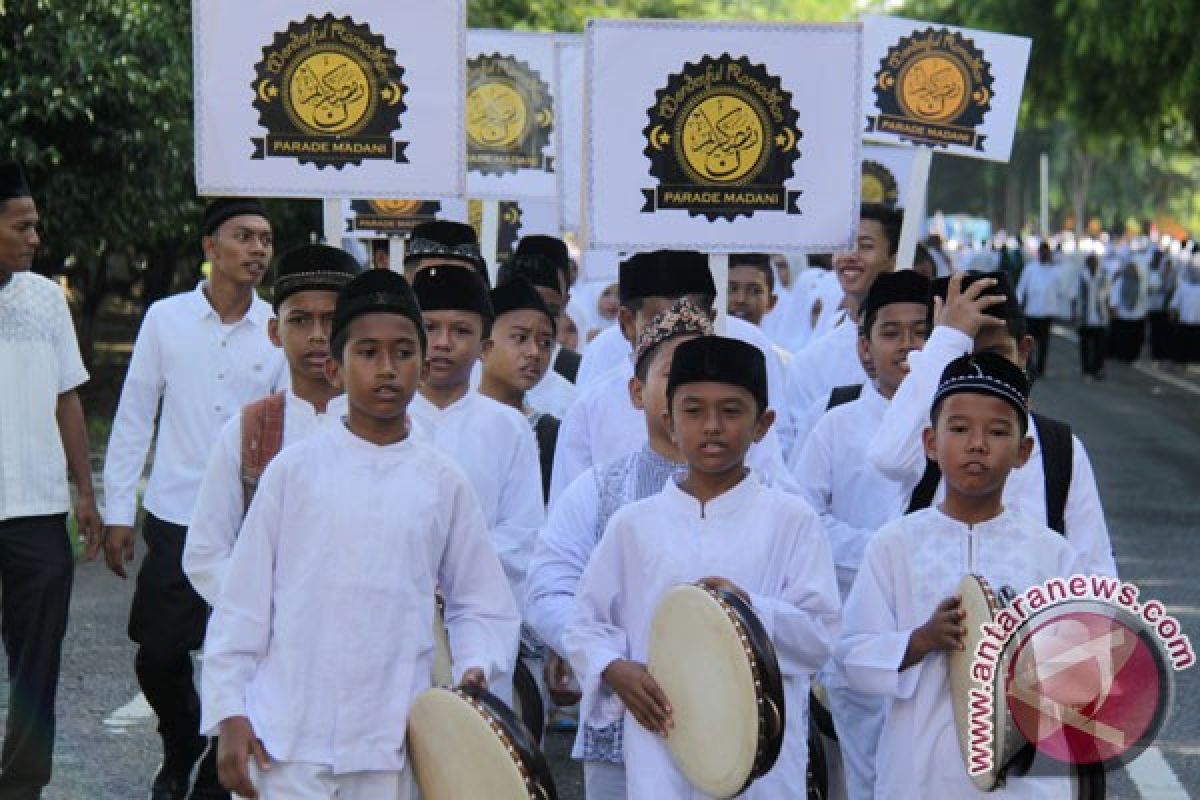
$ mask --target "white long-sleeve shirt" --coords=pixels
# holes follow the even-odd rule
[[[973,351],[973,340],[963,332],[947,326],[937,326],[922,349],[908,354],[910,371],[896,392],[867,451],[867,458],[882,474],[902,483],[909,492],[916,486],[925,470],[926,460],[921,433],[929,424],[931,404],[942,372],[951,360]],[[1072,472],[1064,515],[1066,539],[1082,554],[1088,573],[1117,575],[1111,542],[1093,471],[1083,444],[1072,436]],[[1014,469],[1008,476],[1003,495],[1005,506],[1036,520],[1046,520],[1045,474],[1043,469],[1041,445],[1036,426],[1030,423],[1029,435],[1035,440],[1032,454],[1024,466]],[[935,503],[944,496],[944,485],[937,490]]]
[[[1076,552],[1059,534],[1012,511],[971,527],[931,508],[894,520],[879,531],[867,547],[864,562],[845,607],[836,656],[853,688],[891,699],[876,758],[876,797],[885,800],[985,797],[1040,798],[1059,800],[1070,795],[1064,778],[1027,779],[1010,774],[1006,788],[988,794],[977,791],[970,779],[959,750],[945,652],[933,653],[903,671],[899,670],[912,632],[927,621],[940,601],[956,593],[962,577],[968,573],[981,574],[995,590],[1008,586],[1018,593],[1049,578],[1069,576],[1081,569]]]
[[[1016,288],[1016,299],[1023,309],[1026,316],[1038,318],[1054,318],[1061,315],[1064,303],[1063,271],[1053,264],[1045,264],[1039,261],[1035,261],[1026,265],[1022,272]]]
[[[556,445],[550,493],[551,508],[571,482],[590,467],[608,462],[639,448],[647,442],[644,413],[633,406],[629,396],[628,382],[634,375],[633,365],[627,359],[612,368],[608,373],[585,388],[562,421]],[[771,484],[792,490],[794,484],[785,463],[779,438],[773,427],[761,441],[753,446],[747,455],[747,464],[770,479]]]
[[[883,475],[866,459],[866,452],[890,403],[868,381],[858,400],[830,409],[818,422],[802,449],[793,455],[792,470],[802,496],[819,515],[830,543],[841,596],[845,599],[861,564],[867,544],[881,526],[905,513],[911,492],[900,482]]]
[[[244,318],[231,325],[224,325],[203,292],[205,281],[194,290],[160,300],[149,307],[137,337],[113,424],[104,466],[105,522],[111,525],[133,525],[137,508],[136,491],[159,416],[153,465],[143,501],[145,509],[164,521],[179,525],[188,525],[213,444],[227,421],[249,403],[274,391],[286,381],[283,353],[270,342],[266,328],[272,314],[270,306],[255,295]]]
[[[1094,275],[1085,268],[1080,271],[1078,291],[1075,301],[1076,313],[1082,327],[1107,327],[1109,320],[1109,288],[1106,273],[1098,269]]]
[[[524,580],[538,531],[545,519],[540,464],[535,436],[526,419],[517,411],[472,390],[444,409],[439,409],[419,394],[413,398],[409,411],[429,443],[453,459],[467,475],[479,501],[495,551],[504,569],[515,597],[524,598]]]
[[[840,386],[868,383],[869,379],[861,363],[857,350],[858,326],[843,313],[840,321],[828,332],[813,340],[802,350],[795,355],[788,367],[785,383],[785,404],[792,418],[794,433],[790,447],[792,452],[802,448],[819,416],[813,413],[826,407],[831,391]]]
[[[212,606],[216,603],[237,535],[245,516],[246,501],[242,479],[242,417],[240,412],[227,422],[213,448],[187,532],[183,556],[183,569],[196,591]],[[346,409],[344,394],[331,400],[325,413],[318,413],[312,404],[298,397],[289,388],[285,393],[282,447],[287,447],[307,438],[328,424],[340,424]]]
[[[517,652],[519,618],[505,576],[488,541],[485,523],[465,474],[434,447],[410,439],[380,447],[352,434],[344,425],[331,425],[277,455],[264,473],[235,546],[224,585],[208,627],[202,675],[202,732],[214,733],[222,719],[246,715],[272,759],[329,765],[335,773],[404,769],[406,721],[412,698],[430,686],[434,647],[432,629],[435,585],[442,590],[456,683],[468,667],[481,667],[490,679],[511,671]]]
[[[644,730],[624,709],[615,694],[602,685],[602,671],[616,659],[647,660],[651,619],[664,593],[673,586],[712,575],[726,577],[748,593],[755,612],[773,642],[783,677],[787,719],[782,752],[773,769],[741,796],[755,800],[804,795],[807,754],[807,704],[810,676],[826,662],[837,634],[839,605],[829,548],[815,513],[799,498],[762,486],[752,472],[732,489],[703,505],[669,480],[661,493],[616,512],[582,576],[577,604],[563,639],[584,692],[580,722],[601,726],[623,719],[628,796],[659,800],[703,798],[676,769],[660,736]]]
[[[1169,306],[1178,313],[1180,323],[1187,325],[1200,325],[1200,281],[1194,282],[1184,279],[1179,282]]]

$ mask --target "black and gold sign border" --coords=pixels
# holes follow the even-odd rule
[[[491,83],[503,85],[521,98],[528,118],[523,130],[511,147],[489,147],[474,140],[467,124],[467,165],[469,170],[485,175],[501,175],[522,170],[554,171],[553,157],[545,154],[556,124],[553,98],[549,86],[541,77],[540,73],[527,63],[512,56],[497,52],[490,54],[482,54],[467,61],[467,96],[478,87]]]

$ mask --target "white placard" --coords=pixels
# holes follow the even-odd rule
[[[631,254],[625,252],[610,250],[583,250],[580,257],[580,282],[591,282],[604,281],[612,283],[618,282],[620,262]]]
[[[456,221],[466,221],[466,201],[447,198],[432,200],[384,198],[362,199],[343,199],[342,211],[345,222],[343,235],[348,238],[375,239],[389,237],[405,237],[416,226],[435,219],[448,219]]]
[[[862,178],[861,199],[862,203],[880,203],[891,208],[907,209],[909,205],[910,180],[916,149],[909,147],[874,144],[865,144],[862,151]]]
[[[291,197],[428,197],[461,196],[465,188],[464,145],[462,126],[465,58],[465,3],[461,0],[399,0],[386,4],[370,0],[193,0],[196,179],[199,193]]]
[[[858,25],[803,25],[632,20],[591,20],[585,34],[585,239],[589,247],[622,250],[682,248],[714,252],[808,250],[829,252],[850,245],[859,212],[861,117],[858,73],[861,65],[861,32]]]
[[[864,15],[864,65],[862,71],[862,102],[866,119],[866,138],[873,141],[915,144],[939,148],[953,154],[1004,162],[1009,161],[1032,40],[1025,38],[896,17]]]
[[[578,232],[581,224],[584,100],[584,50],[583,37],[578,35],[560,35],[556,41],[559,114],[557,128],[559,228],[565,232]]]
[[[467,165],[467,192],[470,197],[491,199],[554,198],[558,191],[556,133],[559,124],[555,34],[490,30],[469,30],[467,40],[467,75],[465,113]]]

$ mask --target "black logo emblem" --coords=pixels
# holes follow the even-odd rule
[[[524,169],[552,171],[552,158],[543,154],[553,129],[554,115],[548,86],[527,63],[497,53],[467,60],[468,78],[466,106],[467,160],[469,169],[485,174],[502,174]]]
[[[397,64],[395,51],[387,47],[383,38],[349,17],[338,18],[328,13],[320,19],[310,15],[302,23],[291,22],[285,32],[276,34],[272,44],[263,48],[263,59],[256,67],[254,107],[259,111],[259,123],[269,131],[266,137],[253,139],[255,159],[270,157],[296,158],[298,162],[340,169],[347,164],[361,164],[363,159],[407,161],[404,152],[407,143],[394,140],[391,134],[401,127],[400,116],[405,111],[403,69]]]
[[[861,202],[881,204],[889,208],[895,208],[899,200],[899,187],[897,179],[889,168],[883,164],[872,160],[864,160],[862,163],[861,188],[860,192]]]

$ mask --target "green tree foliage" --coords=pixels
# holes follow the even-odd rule
[[[656,18],[779,20],[829,22],[851,19],[860,4],[850,0],[589,0],[579,2],[564,0],[472,0],[469,4],[469,24],[473,27],[508,28],[531,30],[581,31],[589,18],[628,17]]]

